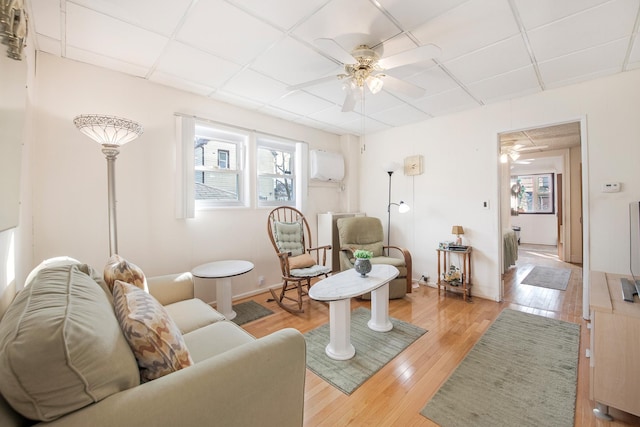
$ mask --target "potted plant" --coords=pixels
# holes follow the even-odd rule
[[[361,277],[366,277],[367,273],[371,272],[371,261],[370,261],[373,256],[373,252],[366,250],[359,249],[354,251],[354,255],[355,259],[354,268],[359,274],[360,272]]]

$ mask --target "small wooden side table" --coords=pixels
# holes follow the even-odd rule
[[[466,301],[467,297],[471,298],[471,257],[472,247],[467,245],[467,248],[463,250],[456,250],[440,248],[436,249],[438,256],[438,276],[437,283],[439,292],[440,294],[441,285],[445,291],[449,288],[463,293],[463,300]],[[462,256],[462,280],[460,285],[456,286],[451,283],[444,280],[442,274],[449,269],[452,254],[456,254]]]

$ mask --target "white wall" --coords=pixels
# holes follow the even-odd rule
[[[239,108],[121,74],[44,54],[38,54],[33,171],[34,204],[33,209],[34,263],[53,256],[68,255],[102,270],[108,257],[108,237],[106,161],[98,145],[76,129],[72,122],[75,115],[92,113],[116,115],[140,122],[144,127],[144,135],[124,146],[116,162],[116,185],[119,252],[150,276],[191,270],[196,265],[217,259],[246,259],[256,264],[253,272],[232,279],[234,296],[249,293],[258,288],[258,276],[264,276],[267,285],[281,282],[277,260],[266,233],[266,220],[269,209],[244,208],[198,211],[195,219],[181,220],[175,218],[175,112],[183,113],[308,142],[310,149],[342,150],[339,136]],[[343,205],[341,188],[335,184],[310,186],[306,215],[315,234],[317,213],[329,210],[338,211]],[[208,301],[215,300],[214,287],[198,282],[199,296]]]
[[[589,194],[588,203],[590,222],[590,269],[620,273],[628,273],[628,201],[640,199],[640,122],[637,118],[640,108],[640,69],[617,75],[520,98],[367,136],[367,146],[361,160],[361,209],[371,215],[386,219],[387,177],[381,167],[389,159],[400,161],[409,155],[422,154],[425,160],[425,174],[413,177],[398,173],[393,176],[393,199],[409,201],[413,208],[404,221],[397,213],[392,214],[392,243],[407,246],[413,253],[414,277],[427,272],[433,282],[436,274],[436,247],[439,241],[452,239],[451,226],[457,223],[465,227],[464,242],[473,245],[473,268],[474,294],[493,299],[498,298],[500,277],[499,250],[498,171],[497,134],[507,130],[542,126],[586,117],[587,131],[583,138],[587,141]],[[602,184],[611,181],[623,183],[621,193],[606,194],[599,191]],[[491,202],[489,211],[482,208],[483,200]]]

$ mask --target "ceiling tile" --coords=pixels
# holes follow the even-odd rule
[[[57,56],[61,56],[61,41],[57,39],[50,38],[43,35],[37,35],[37,49],[40,51],[46,52]]]
[[[428,1],[420,0],[378,0],[382,7],[394,17],[401,25],[405,30],[410,30],[454,8],[468,0],[432,0]]]
[[[531,60],[525,46],[521,36],[519,34],[515,36],[457,58],[444,64],[451,73],[464,84],[468,84],[526,66],[531,64]]]
[[[546,85],[550,87],[566,81],[577,82],[594,75],[600,76],[610,74],[621,71],[624,58],[627,49],[628,39],[625,38],[590,49],[587,49],[576,53],[540,63],[539,67],[542,78]]]
[[[481,100],[485,103],[489,103],[529,94],[541,91],[541,88],[537,79],[533,66],[529,65],[520,69],[512,71],[470,84],[468,88],[475,97]]]
[[[179,89],[188,92],[206,96],[213,92],[215,88],[206,86],[171,75],[158,71],[154,71],[149,78],[150,81]]]
[[[256,102],[251,99],[246,98],[238,96],[225,92],[218,91],[218,92],[213,93],[210,97],[219,101],[225,102],[234,106],[235,106],[251,110],[257,110],[265,106],[261,103]]]
[[[157,65],[158,71],[174,75],[195,83],[210,87],[218,87],[240,70],[241,66],[175,41],[169,44]]]
[[[516,6],[524,26],[528,30],[533,29],[539,26],[544,25],[590,8],[611,0],[538,0],[534,1],[528,0],[513,0]]]
[[[392,126],[390,126],[377,120],[366,117],[365,122],[365,126],[363,130],[362,122],[361,118],[358,119],[351,122],[342,123],[341,126],[348,130],[352,133],[356,135],[364,135],[377,132],[388,129]]]
[[[634,43],[629,57],[628,66],[629,69],[633,68],[637,68],[640,64],[640,35],[636,34]]]
[[[361,118],[360,114],[354,111],[350,112],[342,112],[341,107],[336,105],[323,110],[318,111],[307,116],[315,120],[327,123],[338,124],[348,123]]]
[[[66,58],[71,59],[109,69],[139,77],[144,77],[148,71],[148,67],[143,66],[100,55],[96,53],[69,46],[66,49]]]
[[[175,28],[181,20],[192,2],[192,0],[174,0],[168,1],[146,0],[73,0],[73,3],[86,7],[128,23],[166,36],[171,36]],[[58,3],[47,0],[52,3]]]
[[[447,61],[475,50],[495,43],[513,36],[519,33],[519,29],[514,20],[512,12],[509,6],[508,0],[491,0],[491,7],[487,7],[487,0],[471,0],[411,31],[413,35],[419,39],[421,44],[434,43],[442,49],[441,61]]]
[[[414,75],[405,78],[405,80],[425,89],[427,96],[434,95],[458,87],[457,83],[438,66],[434,66]],[[402,99],[408,99],[410,98],[404,97]]]
[[[333,38],[348,52],[352,51],[357,45],[364,44],[374,46],[401,32],[397,27],[368,0],[333,0],[293,31],[294,35],[309,43],[318,38]]]
[[[412,104],[424,112],[433,116],[438,116],[455,112],[470,108],[478,107],[479,105],[472,97],[463,90],[458,88],[418,100]]]
[[[221,0],[212,0],[197,3],[190,11],[182,27],[176,36],[177,40],[187,43],[226,59],[243,65],[248,63],[282,37],[282,32],[233,6]]]
[[[414,107],[404,104],[393,107],[389,109],[371,114],[372,117],[382,122],[392,126],[401,126],[429,119],[430,116]]]
[[[58,2],[47,0],[31,0],[31,5],[33,13],[31,17],[34,21],[34,25],[38,34],[42,34],[52,39],[61,40],[61,27],[60,6]]]
[[[538,28],[527,33],[536,58],[540,62],[554,58],[583,49],[612,41],[631,34],[638,11],[638,0],[615,0],[590,9],[586,11]]]
[[[80,6],[68,2],[66,12],[67,31],[66,29],[67,53],[72,46],[89,52],[96,52],[101,57],[107,57],[127,63],[145,66],[152,66],[169,39]]]
[[[267,1],[261,0],[231,0],[231,2],[239,6],[285,30],[289,30],[295,25],[303,19],[309,16],[316,10],[330,0],[307,0],[303,1],[293,0],[271,0]]]
[[[288,92],[284,84],[252,70],[243,70],[226,83],[222,89],[223,92],[228,92],[232,94],[246,98],[251,98],[263,103],[268,103],[284,95]]]
[[[367,89],[365,92],[365,113],[368,115],[400,105],[403,101],[396,96],[388,93],[385,89],[374,95]],[[361,111],[361,102],[359,98],[356,104],[356,111]]]
[[[301,83],[327,76],[333,74],[338,74],[343,72],[342,68],[335,63],[290,37],[286,37],[262,55],[252,64],[251,68],[277,79],[287,84],[292,85]]]
[[[340,80],[336,78],[335,82],[330,82],[312,86],[305,88],[304,91],[315,95],[328,101],[340,106],[342,105],[345,99],[346,93],[343,89],[343,84]]]
[[[270,105],[299,115],[306,116],[324,109],[331,107],[333,104],[312,95],[297,91],[275,101]]]

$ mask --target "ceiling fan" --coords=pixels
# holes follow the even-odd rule
[[[335,80],[344,80],[343,87],[346,93],[342,109],[343,112],[353,111],[356,101],[356,94],[359,90],[363,96],[365,85],[372,94],[376,94],[384,87],[388,90],[416,98],[422,97],[426,91],[422,88],[387,74],[384,72],[403,66],[431,59],[439,55],[441,51],[436,45],[429,44],[410,49],[385,58],[381,56],[369,46],[364,44],[356,47],[349,53],[333,39],[329,38],[315,39],[315,45],[328,55],[343,64],[345,73],[329,76],[288,87],[287,90],[297,90]]]
[[[503,145],[501,148],[501,162],[506,163],[507,156],[509,156],[513,162],[516,162],[520,156],[521,152],[537,150],[543,150],[549,147],[545,145],[539,145],[528,146],[521,144],[514,144],[512,145]],[[529,164],[524,162],[517,162],[523,164]]]

